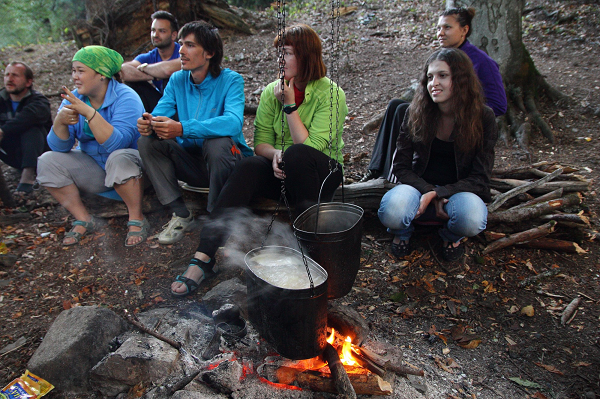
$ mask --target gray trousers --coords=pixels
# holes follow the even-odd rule
[[[38,170],[37,181],[44,187],[61,188],[74,183],[80,190],[90,193],[98,193],[110,190],[116,184],[123,184],[132,178],[138,178],[142,176],[142,162],[137,149],[118,149],[109,155],[104,171],[92,157],[79,150],[73,150],[65,153],[53,151],[46,152],[38,158]]]
[[[143,160],[146,174],[153,185],[159,200],[164,206],[183,196],[177,181],[181,180],[194,187],[210,187],[206,209],[211,212],[218,196],[237,162],[242,159],[241,153],[233,140],[229,137],[206,139],[201,148],[184,148],[174,140],[159,140],[155,135],[150,136],[141,136],[138,142],[138,147]]]

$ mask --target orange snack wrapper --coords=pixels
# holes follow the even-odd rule
[[[26,370],[26,372],[20,377],[15,379],[1,390],[0,391],[0,399],[34,399],[42,397],[52,390],[54,386],[43,379]]]

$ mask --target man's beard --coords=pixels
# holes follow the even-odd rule
[[[28,88],[26,87],[22,87],[24,88],[16,88],[12,90],[8,90],[7,88],[7,93],[10,94],[15,95],[19,95],[26,91]]]
[[[168,48],[171,44],[171,42],[170,41],[166,41],[164,42],[160,42],[157,44],[156,45],[153,41],[154,48],[155,47],[159,49],[163,49]]]

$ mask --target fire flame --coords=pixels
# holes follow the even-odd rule
[[[351,351],[351,337],[347,336],[343,344],[342,349],[342,353],[340,357],[342,364],[352,366],[356,364],[356,363],[353,359]]]
[[[340,359],[343,365],[353,366],[356,365],[356,361],[353,359],[352,352],[352,347],[351,338],[347,335],[342,345],[342,349]],[[331,334],[327,340],[329,344],[333,345],[335,338],[335,330],[332,328]]]

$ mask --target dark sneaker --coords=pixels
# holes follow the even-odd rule
[[[397,244],[392,242],[391,247],[391,252],[394,256],[398,258],[402,258],[407,256],[412,252],[411,249],[410,242],[408,241],[401,241]]]
[[[362,183],[370,180],[375,179],[379,177],[381,173],[379,171],[373,170],[368,170],[365,174],[359,181],[359,183]]]
[[[448,242],[445,246],[442,247],[442,252],[441,254],[443,259],[450,262],[454,262],[460,259],[465,253],[465,248],[463,243],[461,243],[456,247],[454,247],[452,242]]]

